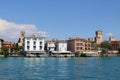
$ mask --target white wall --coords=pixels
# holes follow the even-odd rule
[[[55,43],[50,42],[48,43],[47,44],[47,50],[51,49],[50,50],[50,51],[54,51],[55,49]]]
[[[36,40],[33,39],[35,38],[25,38],[24,41],[24,49],[25,51],[44,51],[44,45],[45,43],[44,38],[36,38]],[[33,48],[34,45],[35,47],[36,45],[36,49]],[[40,49],[40,46],[43,46],[42,47],[42,49]],[[29,46],[29,50],[27,48],[27,46]],[[34,40],[36,43],[35,45],[34,44]],[[42,42],[42,44],[40,45],[40,42]],[[26,42],[29,41],[29,44]]]
[[[67,43],[63,43],[61,42],[60,44],[60,42],[56,44],[57,51],[67,51]]]

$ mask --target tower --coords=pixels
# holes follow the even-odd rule
[[[23,46],[23,44],[25,36],[25,31],[23,29],[20,33],[20,37],[18,42],[18,46]]]
[[[102,33],[103,33],[101,30],[97,30],[96,32],[95,43],[100,44],[102,43]]]

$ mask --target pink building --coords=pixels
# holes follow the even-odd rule
[[[8,52],[11,53],[11,49],[13,45],[13,44],[14,43],[10,42],[6,41],[8,42],[3,42],[3,45],[7,47],[8,47]]]
[[[77,37],[72,37],[74,38],[69,38],[69,40],[67,40],[68,48],[69,51],[74,52],[82,52],[91,51],[91,42],[85,39],[84,39]]]

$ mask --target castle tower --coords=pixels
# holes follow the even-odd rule
[[[25,31],[23,29],[20,33],[20,37],[18,42],[18,46],[23,46],[23,44],[25,36]]]
[[[100,44],[102,43],[102,33],[103,33],[101,30],[97,30],[96,32],[95,43]]]

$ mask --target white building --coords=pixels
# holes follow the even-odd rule
[[[45,54],[44,48],[45,42],[45,38],[43,37],[38,37],[34,35],[27,37],[24,38],[24,50],[26,54],[26,56],[44,56]]]
[[[51,56],[58,57],[74,57],[75,56],[72,52],[68,51],[67,50],[67,42],[64,40],[60,40],[56,41],[56,45],[55,43],[56,46],[55,51],[52,51]]]
[[[56,48],[55,42],[51,40],[52,41],[46,41],[46,50],[47,52],[54,51],[55,51],[55,46]]]
[[[67,42],[63,40],[62,41],[58,41],[56,44],[56,51],[64,52],[67,51]]]

